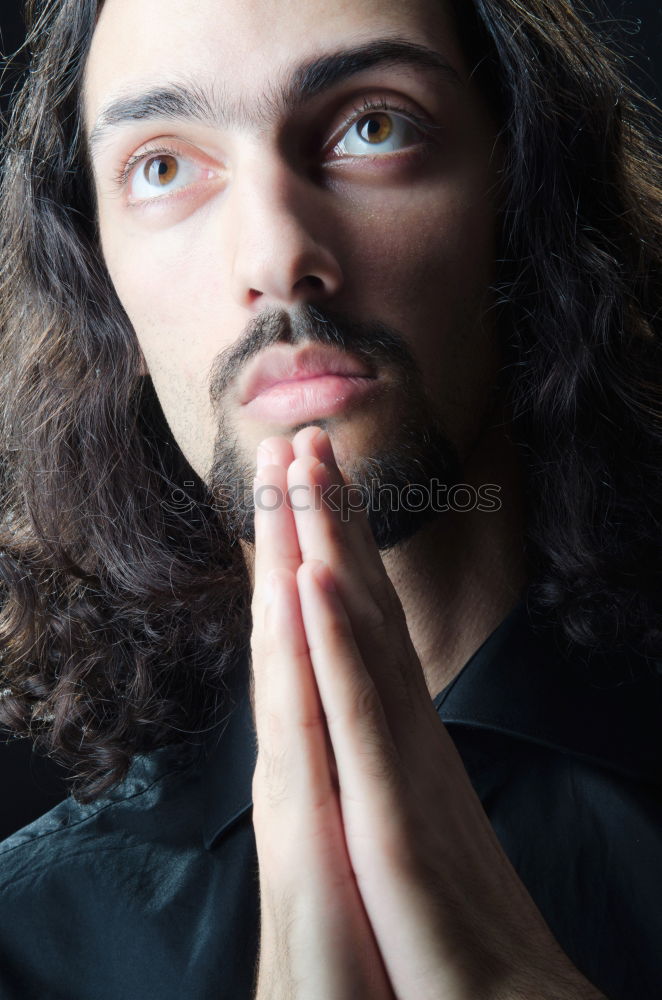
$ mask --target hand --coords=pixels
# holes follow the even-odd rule
[[[316,919],[295,926],[322,947],[307,981],[310,991],[286,996],[327,996],[316,991],[322,963],[338,960],[342,997],[351,997],[364,969],[357,970],[345,948],[368,958],[368,975],[375,973],[380,955],[386,974],[370,997],[381,997],[389,987],[400,1000],[477,1000],[484,997],[599,997],[564,955],[502,849],[447,732],[434,709],[398,597],[386,573],[363,512],[353,512],[346,523],[326,505],[312,503],[314,486],[343,483],[326,433],[309,427],[295,435],[291,456],[286,438],[267,438],[275,462],[259,473],[263,480],[295,491],[296,507],[256,512],[255,594],[262,593],[270,570],[277,594],[262,628],[254,617],[254,648],[262,663],[254,672],[258,741],[266,750],[254,789],[260,830],[258,851],[266,885],[289,889],[294,912],[314,914]],[[303,831],[307,861],[321,881],[312,886],[293,876],[295,831]],[[276,935],[277,917],[266,918],[270,935]],[[295,953],[304,946],[297,936],[289,938]],[[280,808],[280,823],[274,827],[274,801]],[[333,926],[324,923],[321,913],[332,914]]]
[[[301,556],[291,510],[284,504],[269,512],[257,508],[255,522],[255,580],[252,608],[253,705],[258,739],[258,753],[253,782],[253,819],[259,864],[261,908],[261,935],[256,1000],[373,1000],[395,1000],[348,859],[342,825],[334,767],[331,761],[325,724],[308,652],[295,577]],[[286,469],[294,455],[286,439],[273,439],[275,464],[261,470],[262,482],[286,493]]]

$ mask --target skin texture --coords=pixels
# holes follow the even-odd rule
[[[480,323],[494,260],[493,187],[498,163],[490,161],[496,133],[475,91],[467,85],[461,94],[429,72],[382,68],[350,80],[341,91],[315,101],[296,122],[284,122],[266,132],[215,130],[196,125],[158,128],[153,122],[134,123],[104,145],[95,163],[103,253],[117,292],[133,324],[156,389],[176,439],[195,470],[202,476],[210,466],[215,429],[205,381],[216,354],[239,337],[250,318],[271,305],[292,306],[298,301],[331,302],[360,318],[381,319],[404,331],[437,399],[454,442],[465,452],[473,445],[498,360],[491,328]],[[295,61],[390,34],[433,45],[467,77],[462,58],[436,5],[374,2],[361,6],[360,16],[351,4],[196,3],[184,19],[175,0],[134,5],[126,0],[106,0],[92,45],[85,88],[89,122],[111,95],[177,76],[213,80],[251,108],[265,104],[263,96]],[[449,130],[425,165],[334,163],[320,183],[307,178],[295,148],[324,124],[330,137],[357,92],[405,96]],[[120,194],[111,180],[119,159],[159,135],[182,136],[199,167],[219,171],[209,183],[193,185],[189,198],[128,209],[126,189]],[[339,427],[335,436],[339,457],[375,446],[375,425],[386,435],[397,419],[397,407],[388,401],[354,416],[351,426]],[[236,426],[249,461],[260,438],[277,428],[250,425],[237,414]],[[313,275],[324,284],[314,295],[301,279]]]
[[[253,703],[259,745],[253,792],[262,910],[258,997],[279,1000],[364,997],[451,1000],[598,996],[563,955],[503,852],[431,700],[515,603],[522,580],[517,467],[507,433],[507,416],[493,392],[499,361],[490,288],[494,275],[500,159],[497,128],[471,82],[444,6],[423,2],[334,3],[201,0],[185,10],[174,0],[105,0],[88,60],[84,94],[88,135],[109,100],[184,79],[222,94],[224,107],[240,101],[245,120],[236,125],[141,118],[106,133],[95,147],[93,165],[103,254],[174,436],[194,470],[209,481],[220,422],[210,398],[210,372],[223,352],[233,348],[266,310],[293,311],[303,303],[336,308],[361,323],[381,322],[398,331],[421,371],[424,391],[461,462],[465,482],[500,484],[502,508],[440,517],[382,558],[362,513],[345,522],[327,508],[292,511],[286,504],[256,514],[255,545],[243,545],[253,581]],[[395,440],[410,403],[385,363],[379,374],[390,390],[336,416],[321,437],[315,424],[300,431],[251,419],[239,404],[241,378],[229,384],[222,399],[223,433],[231,434],[248,470],[261,441],[261,484],[308,487],[322,474],[341,484],[343,467]],[[458,86],[427,70],[388,66],[365,71],[260,128],[247,124],[251,111],[267,107],[276,87],[300,61],[379,38],[397,36],[432,47],[456,69]],[[434,141],[423,147],[411,131],[399,150],[370,156],[338,154],[347,116],[366,96],[393,101],[434,123]],[[158,151],[178,182],[153,199],[137,163],[122,186],[114,180],[129,155]]]
[[[262,937],[257,998],[356,997],[444,1000],[605,1000],[564,955],[504,853],[467,776],[460,757],[432,705],[399,600],[384,568],[363,511],[344,521],[326,506],[291,509],[285,503],[271,510],[257,508],[255,584],[253,599],[253,695],[259,750],[253,783],[254,823],[260,861]],[[258,450],[256,488],[287,486],[303,490],[343,481],[327,433],[314,427],[298,431],[291,444],[285,437],[266,438]]]
[[[427,2],[322,3],[200,2],[184,14],[175,0],[134,4],[126,0],[105,0],[92,44],[83,92],[87,134],[112,99],[184,79],[215,88],[230,106],[240,100],[245,111],[263,108],[267,97],[300,61],[378,38],[399,37],[433,47],[458,72],[460,86],[429,70],[383,67],[364,71],[266,127],[208,127],[197,122],[141,119],[119,127],[95,147],[93,163],[103,253],[114,285],[133,326],[150,375],[173,434],[193,468],[203,479],[210,474],[219,425],[210,397],[210,373],[219,356],[238,343],[265,309],[293,310],[303,302],[340,309],[359,322],[383,322],[400,332],[422,373],[425,391],[461,460],[466,484],[498,484],[501,506],[497,512],[450,512],[383,559],[400,596],[432,695],[439,692],[514,604],[523,579],[518,469],[507,433],[507,416],[489,406],[499,361],[489,287],[493,278],[500,160],[496,126],[471,81],[444,6]],[[413,139],[390,156],[332,157],[330,147],[342,136],[344,119],[367,97],[388,100],[422,115],[436,127],[432,146],[417,159]],[[340,468],[359,457],[368,457],[395,438],[409,400],[396,390],[328,424]],[[191,183],[165,198],[134,205],[135,181],[121,188],[114,179],[129,155],[160,148],[165,137]],[[268,434],[290,434],[292,429],[247,419],[240,406],[238,381],[225,393],[223,433],[235,438],[245,467],[251,468],[257,443]]]

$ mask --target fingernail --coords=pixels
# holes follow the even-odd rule
[[[259,444],[257,450],[257,469],[259,470],[266,465],[273,464],[273,457],[269,448],[263,444]]]
[[[325,464],[320,462],[314,468],[314,474],[315,482],[319,483],[323,488],[327,488],[333,485],[333,480],[331,476],[329,467]]]
[[[335,462],[335,460],[328,432],[321,428],[319,432],[313,439],[314,443],[315,451],[319,459],[324,462],[331,463]]]
[[[321,563],[315,567],[314,574],[319,585],[325,590],[330,593],[336,593],[336,588],[332,573],[329,567],[326,563]]]

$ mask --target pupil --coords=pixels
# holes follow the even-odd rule
[[[149,183],[153,185],[164,186],[170,183],[175,177],[177,173],[177,164],[175,159],[169,155],[156,156],[148,161],[145,167],[145,175]]]
[[[360,124],[360,133],[365,140],[375,144],[382,143],[389,138],[393,130],[392,122],[388,114],[377,113],[365,117]]]

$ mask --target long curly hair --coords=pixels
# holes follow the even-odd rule
[[[100,250],[90,172],[82,138],[79,89],[100,3],[95,0],[35,0],[27,5],[30,72],[16,98],[5,138],[0,206],[1,271],[0,284],[0,652],[0,725],[26,736],[67,767],[75,799],[89,803],[125,777],[133,755],[204,733],[222,712],[230,672],[250,641],[250,587],[240,551],[227,539],[206,487],[185,460],[166,423],[149,376],[140,376],[138,343],[106,271]],[[662,202],[657,109],[629,84],[623,55],[594,25],[589,10],[568,0],[451,0],[460,42],[483,92],[497,113],[507,157],[496,289],[506,385],[525,484],[525,549],[528,566],[527,600],[531,613],[556,626],[568,648],[624,654],[621,682],[636,670],[655,670],[661,646],[662,396]]]

